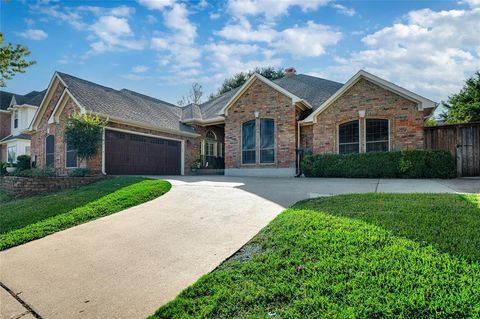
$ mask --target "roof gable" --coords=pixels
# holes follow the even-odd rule
[[[383,88],[399,95],[418,104],[417,105],[420,110],[427,109],[436,107],[436,103],[430,100],[383,79],[376,76],[363,70],[360,70],[336,92],[331,96],[302,122],[307,123],[316,123],[317,116],[331,105],[335,101],[339,98],[361,79],[365,79]]]
[[[218,115],[228,115],[228,109],[248,90],[256,80],[261,81],[284,95],[292,99],[292,104],[301,103],[305,104],[309,108],[313,107],[305,100],[288,91],[272,81],[268,79],[257,73],[254,73],[240,88],[228,101],[222,109],[218,113]]]

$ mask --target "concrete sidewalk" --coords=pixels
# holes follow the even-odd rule
[[[480,180],[454,180],[448,181],[422,180],[280,178],[251,178],[216,176],[192,176],[188,177],[165,177],[174,185],[170,192],[155,200],[5,251],[0,252],[0,281],[43,318],[143,318],[152,313],[161,305],[172,299],[182,290],[213,269],[242,246],[286,207],[302,199],[335,194],[377,192],[480,192]],[[31,315],[13,297],[0,289],[2,319],[25,314],[24,319]]]

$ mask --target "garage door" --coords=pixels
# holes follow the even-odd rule
[[[105,131],[105,170],[107,174],[116,175],[136,175],[140,174],[151,175],[181,175],[181,142],[177,141],[131,134],[109,130]]]

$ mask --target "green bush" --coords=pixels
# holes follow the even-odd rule
[[[6,167],[7,167],[7,163],[0,163],[0,176],[6,175],[7,174]]]
[[[31,168],[31,157],[28,155],[21,155],[17,157],[17,170],[21,171],[23,170],[27,170]]]
[[[82,177],[86,176],[91,175],[91,170],[88,168],[78,168],[68,171],[67,175],[70,177]]]
[[[56,172],[54,168],[48,167],[41,169],[36,168],[34,169],[19,170],[17,169],[12,175],[20,177],[32,177],[37,178],[48,177],[52,177],[56,176]]]
[[[303,174],[308,177],[335,177],[358,178],[452,178],[456,177],[456,167],[454,158],[449,152],[440,150],[406,150],[404,151],[363,153],[353,154],[339,154],[307,155],[303,157],[301,165]]]

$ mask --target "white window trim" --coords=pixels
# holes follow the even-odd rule
[[[241,153],[240,151],[241,161],[241,165],[250,166],[255,166],[257,163],[257,149],[256,151],[257,145],[257,119],[252,119],[252,120],[248,120],[242,123],[240,127],[240,145]],[[246,123],[250,122],[253,121],[255,124],[254,128],[255,144],[255,149],[254,147],[255,155],[255,162],[253,163],[244,163],[243,160],[243,125]]]
[[[14,129],[18,129],[19,127],[19,121],[20,123],[19,117],[20,119],[19,114],[19,110],[17,109],[15,109],[13,110],[12,123],[13,121],[12,126]],[[15,119],[17,124],[15,127]]]
[[[361,127],[360,122],[360,118],[356,118],[358,119],[353,119],[338,123],[337,124],[336,130],[337,134],[336,141],[337,142],[336,151],[337,154],[340,154],[339,150],[340,148],[340,141],[339,129],[341,125],[356,121],[358,122],[358,126],[359,142],[358,140],[359,148],[359,152],[357,153],[349,153],[352,154],[359,154],[364,152],[364,150],[362,150]],[[357,144],[355,143],[342,143],[345,144]]]
[[[77,168],[79,167],[78,164],[78,156],[77,154],[76,162],[76,166],[67,166],[68,161],[67,160],[67,155],[68,149],[66,141],[64,144],[64,156],[65,168],[69,169],[73,168]]]
[[[366,153],[367,153],[367,149],[366,132],[366,123],[367,119],[386,120],[388,121],[388,151],[391,151],[391,121],[389,118],[375,117],[365,117],[363,123],[364,121],[364,131],[365,133],[363,137],[364,148],[363,152]],[[374,141],[377,142],[385,142],[383,141]]]
[[[259,140],[260,142],[258,146],[259,148],[259,164],[262,165],[273,165],[277,164],[277,158],[276,149],[277,151],[276,144],[277,138],[276,133],[276,129],[277,127],[274,118],[268,118],[264,117],[266,118],[260,118],[259,125],[260,129],[259,130]],[[273,128],[274,138],[274,143],[273,147],[274,155],[274,161],[272,162],[261,162],[261,150],[262,152],[261,143],[261,121],[262,119],[266,119],[271,120],[273,121],[274,129]],[[267,150],[269,149],[264,149]]]

